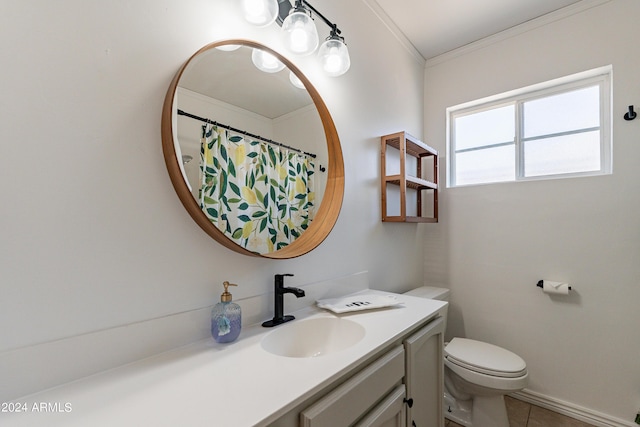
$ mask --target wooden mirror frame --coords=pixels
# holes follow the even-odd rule
[[[164,100],[161,125],[162,145],[166,166],[174,189],[185,208],[192,218],[208,235],[227,248],[245,255],[274,259],[288,259],[306,254],[322,243],[332,230],[337,220],[342,204],[344,192],[344,165],[339,137],[331,116],[322,98],[303,73],[282,55],[259,43],[249,40],[235,39],[211,43],[203,47],[191,56],[180,68],[171,82]],[[185,70],[195,57],[219,45],[234,44],[265,50],[275,56],[302,81],[314,103],[322,122],[327,144],[328,156],[327,179],[325,191],[319,208],[308,229],[292,243],[277,251],[261,254],[250,251],[233,242],[208,219],[189,190],[181,171],[177,154],[175,150],[174,131],[174,107],[178,84]]]

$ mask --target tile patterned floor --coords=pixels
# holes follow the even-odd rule
[[[510,427],[592,427],[592,425],[557,413],[507,396],[505,398],[510,425]],[[445,427],[463,427],[458,424],[445,419]]]

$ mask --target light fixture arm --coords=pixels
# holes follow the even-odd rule
[[[338,35],[342,32],[338,29],[337,25],[331,22],[309,3],[305,0],[297,0],[305,5],[319,17],[332,29],[331,31],[331,35]]]
[[[281,26],[285,19],[293,8],[297,9],[302,5],[306,6],[310,10],[316,15],[321,18],[324,23],[331,28],[330,38],[331,37],[339,38],[343,40],[344,38],[340,36],[341,30],[335,24],[330,21],[308,2],[305,0],[295,0],[295,7],[291,5],[290,0],[278,0],[279,11],[279,15],[277,19],[277,23]]]

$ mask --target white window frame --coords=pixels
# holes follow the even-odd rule
[[[446,122],[447,187],[460,187],[540,180],[612,174],[612,66],[609,65],[508,92],[488,97],[451,107],[446,109]],[[586,87],[600,86],[600,169],[594,171],[566,173],[524,177],[524,142],[530,138],[523,138],[523,104],[528,101],[568,92]],[[513,143],[515,147],[515,163],[516,167],[515,180],[482,182],[470,184],[455,184],[455,118],[496,108],[514,104],[515,137]]]

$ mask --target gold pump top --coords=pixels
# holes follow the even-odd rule
[[[232,300],[232,294],[228,292],[228,287],[231,286],[237,286],[237,284],[232,284],[227,281],[224,281],[223,284],[224,287],[224,291],[221,296],[221,302],[231,302]]]

